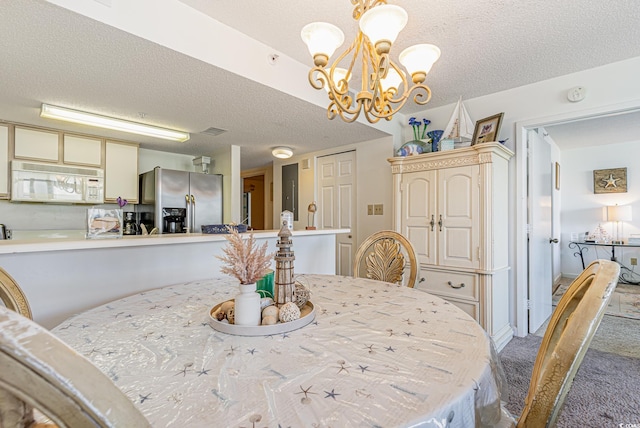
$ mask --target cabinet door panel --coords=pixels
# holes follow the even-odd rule
[[[58,161],[59,157],[59,136],[57,132],[53,132],[15,127],[14,153],[16,158],[23,158],[50,161]]]
[[[425,171],[408,174],[403,179],[401,186],[402,198],[402,208],[401,233],[411,241],[414,247],[419,263],[436,264],[436,245],[435,241],[437,230],[435,223],[436,210],[435,203],[436,175],[435,171]],[[431,226],[432,217],[435,225]]]
[[[105,149],[105,201],[114,202],[119,196],[135,204],[138,200],[138,147],[134,145],[107,142]]]
[[[440,232],[438,246],[439,264],[446,266],[479,268],[479,259],[478,255],[479,247],[479,165],[473,165],[464,167],[444,169],[439,171],[439,194],[438,203],[439,209],[438,220],[442,219],[442,231]]]
[[[102,140],[95,138],[83,137],[65,134],[63,138],[63,163],[70,163],[97,166],[101,166]]]

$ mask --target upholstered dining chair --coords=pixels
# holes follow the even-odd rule
[[[0,306],[0,426],[23,428],[43,425],[33,423],[33,408],[37,409],[59,427],[149,427],[150,425],[128,397],[112,383],[110,379],[88,360],[69,347],[44,328],[16,312]]]
[[[618,282],[620,267],[616,262],[605,260],[596,260],[589,265],[571,284],[553,312],[539,349],[533,368],[532,376],[523,411],[517,420],[504,409],[500,427],[554,427],[582,360],[601,321]]]
[[[411,242],[398,232],[385,230],[370,235],[358,248],[355,257],[353,273],[354,277],[360,277],[374,279],[414,287],[418,272],[417,257]],[[407,266],[409,273],[408,278],[405,274]]]
[[[32,313],[26,297],[22,290],[17,283],[4,269],[0,268],[0,298],[6,307],[19,313],[25,317],[32,319]]]

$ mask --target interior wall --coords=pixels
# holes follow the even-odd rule
[[[637,168],[637,161],[640,157],[640,140],[616,144],[587,147],[562,152],[562,203],[561,222],[563,232],[561,238],[562,275],[575,278],[582,270],[579,257],[574,256],[575,250],[568,247],[572,233],[592,232],[601,224],[611,236],[615,232],[613,223],[604,221],[603,207],[611,205],[632,205],[632,221],[621,225],[620,236],[626,238],[631,234],[640,234],[640,173]],[[593,194],[593,170],[599,169],[622,168],[627,167],[628,192],[624,193]],[[610,250],[604,247],[590,247],[585,256],[585,264],[597,258],[611,258]],[[616,250],[616,257],[624,264],[630,267],[630,257],[640,257],[640,248]]]
[[[318,200],[315,187],[316,157],[338,153],[350,150],[356,150],[356,181],[358,185],[356,197],[356,216],[357,226],[356,245],[360,244],[366,237],[377,231],[392,228],[392,184],[391,169],[387,159],[393,156],[394,150],[393,136],[383,138],[306,154],[294,156],[290,159],[274,161],[273,176],[274,211],[273,209],[274,227],[278,227],[281,203],[281,172],[282,166],[295,162],[299,162],[299,198],[301,209],[301,214],[304,214],[304,209],[310,202]],[[383,204],[383,215],[371,216],[367,215],[367,204]],[[303,229],[307,224],[307,215],[301,215],[300,220],[294,223],[294,229]]]

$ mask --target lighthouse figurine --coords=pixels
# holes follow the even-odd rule
[[[275,273],[274,300],[277,306],[281,306],[288,302],[295,301],[294,267],[293,262],[295,258],[293,251],[291,250],[292,244],[291,238],[292,234],[289,228],[287,220],[283,220],[281,229],[278,234],[278,240],[276,244],[277,250],[274,258],[276,263]]]

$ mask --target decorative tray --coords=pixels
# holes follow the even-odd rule
[[[209,312],[209,323],[213,329],[228,334],[244,336],[265,336],[279,334],[295,330],[303,327],[312,322],[315,318],[315,307],[309,300],[301,309],[301,317],[294,321],[283,323],[279,323],[272,325],[250,326],[230,324],[221,322],[216,319],[215,315],[224,302],[215,305]]]

